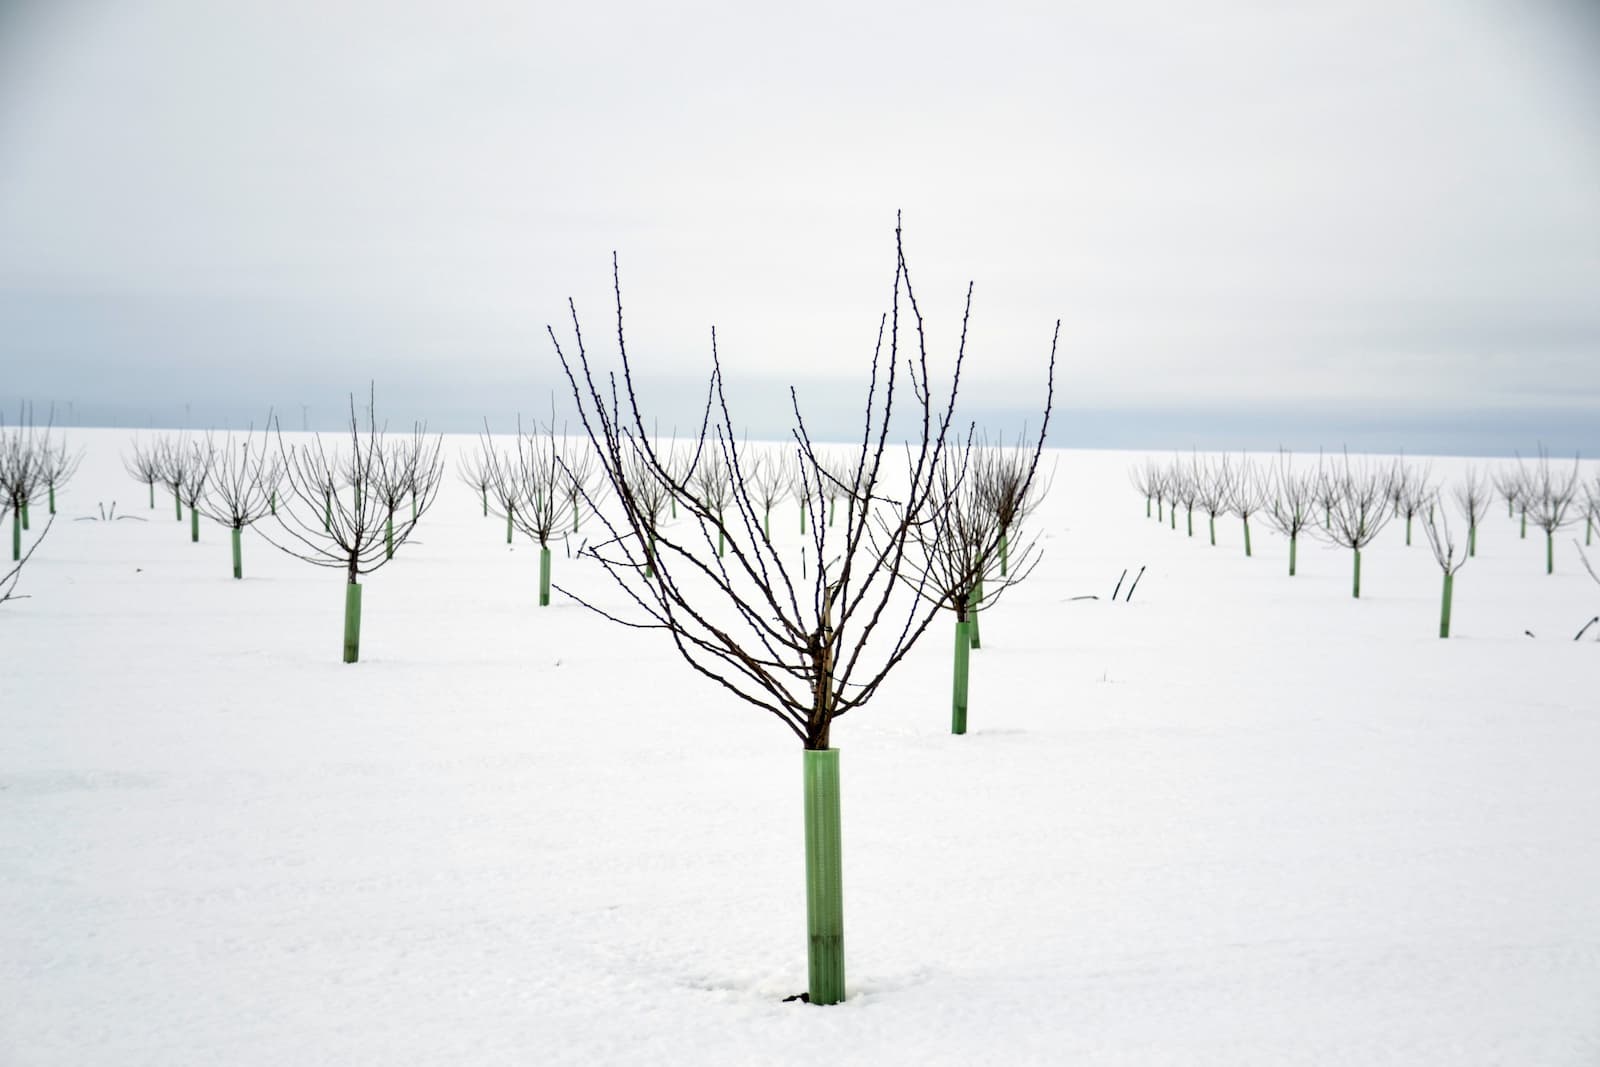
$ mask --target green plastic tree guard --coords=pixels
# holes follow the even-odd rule
[[[48,514],[52,515],[56,515],[56,500],[55,487],[52,485],[48,487]]]
[[[1152,502],[1151,498],[1147,496],[1146,499],[1146,516],[1148,520],[1152,514],[1152,510],[1151,506]]]
[[[1169,516],[1169,525],[1172,530],[1176,530],[1176,508],[1175,505],[1168,508]]]
[[[1412,545],[1412,516],[1407,514],[1406,521],[1406,538],[1405,542],[1408,547]]]
[[[550,585],[551,553],[548,546],[542,546],[540,552],[540,573],[539,606],[548,606],[550,602]]]
[[[31,530],[29,505],[25,500],[21,507],[21,520],[22,530]]]
[[[1002,530],[999,539],[999,547],[1001,566],[1001,576],[1005,578],[1008,574],[1008,539],[1006,531]]]
[[[331,494],[325,492],[325,508],[324,521],[325,531],[331,531]]]
[[[1247,517],[1243,517],[1244,542],[1245,554],[1248,558],[1252,556],[1252,551],[1249,522]]]
[[[487,517],[489,513],[488,511],[487,492],[485,487],[482,491],[482,511],[483,517]]]
[[[1449,634],[1453,583],[1453,574],[1445,573],[1443,580],[1443,587],[1440,626],[1439,633],[1440,638],[1448,638]]]
[[[199,538],[199,517],[197,509],[191,505],[190,512],[191,524],[191,541],[198,544]]]
[[[573,495],[572,499],[573,523],[573,531],[576,532],[579,530],[579,503],[577,495]]]
[[[343,655],[343,663],[354,663],[358,661],[359,651],[362,587],[358,582],[346,582]]]
[[[804,769],[809,1001],[816,1005],[840,1004],[845,998],[842,880],[842,836],[838,749],[804,750]]]
[[[1526,510],[1524,506],[1521,513],[1521,538],[1525,540],[1527,531]]]
[[[1158,497],[1157,502],[1157,512],[1156,517],[1158,524],[1164,522],[1164,501]]]
[[[765,539],[769,542],[771,537],[770,528],[770,506],[764,511],[764,524],[763,526]]]
[[[392,513],[386,517],[385,536],[385,541],[386,559],[392,560],[394,552],[393,527]]]
[[[1211,515],[1209,518],[1209,523],[1210,543],[1213,547],[1216,545],[1215,534],[1215,516]]]
[[[1290,542],[1289,565],[1289,576],[1296,576],[1297,536],[1291,535]]]
[[[829,517],[828,524],[830,528],[835,525],[836,515],[837,499],[836,497],[829,501]]]
[[[970,648],[975,649],[981,649],[981,635],[979,619],[979,611],[983,597],[983,584],[981,579],[969,595]]]
[[[1468,540],[1469,548],[1469,557],[1475,557],[1476,553],[1476,525],[1474,524],[1469,527],[1469,536]]]
[[[649,578],[654,577],[655,573],[654,562],[654,557],[656,548],[654,535],[652,533],[648,538],[646,551],[644,577]]]
[[[148,483],[149,497],[149,506],[152,511],[155,507],[154,492],[154,483]]]
[[[969,653],[971,645],[971,623],[959,619],[956,625],[951,733],[955,735],[965,735],[967,726],[969,663]]]
[[[1354,555],[1353,597],[1359,598],[1360,594],[1361,559],[1360,550],[1355,548]]]
[[[15,511],[12,517],[12,536],[13,558],[14,563],[21,560],[21,524]]]
[[[182,500],[178,490],[174,488],[175,517],[177,521],[182,521]]]
[[[1191,507],[1186,512],[1187,534],[1188,537],[1193,537],[1193,512]]]
[[[242,579],[241,529],[236,526],[231,528],[232,568],[234,579]]]
[[[513,518],[514,506],[508,506],[506,521],[506,543],[509,545],[513,543]]]
[[[719,517],[718,540],[718,546],[717,554],[720,559],[725,555],[725,532],[720,523],[720,514]]]
[[[807,527],[806,501],[802,499],[799,503],[800,515],[800,532],[803,537],[806,533]]]
[[[1553,532],[1547,530],[1547,574],[1553,574]]]
[[[276,494],[275,490],[269,495],[269,507],[271,515],[276,516]]]

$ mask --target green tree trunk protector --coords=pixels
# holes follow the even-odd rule
[[[979,619],[979,611],[983,597],[983,584],[980,580],[971,593],[969,599],[970,644],[971,649],[981,649],[981,635]]]
[[[1188,508],[1186,513],[1187,529],[1187,536],[1193,537],[1193,513],[1192,508]]]
[[[718,548],[717,552],[719,559],[725,555],[725,534],[724,530],[719,523],[718,534]]]
[[[1156,516],[1158,524],[1164,522],[1164,502],[1161,498],[1157,498],[1157,514]]]
[[[1297,535],[1291,535],[1290,542],[1289,565],[1289,576],[1296,576]]]
[[[343,654],[343,663],[354,663],[359,660],[359,647],[362,591],[361,584],[354,582],[346,582]]]
[[[269,497],[269,506],[270,512],[274,517],[276,514],[276,493],[274,490]]]
[[[1589,547],[1592,543],[1592,539],[1593,521],[1591,516],[1585,520],[1585,545]]]
[[[242,579],[241,532],[240,527],[231,527],[231,537],[232,561],[233,578]]]
[[[579,505],[578,498],[575,494],[572,498],[573,526],[573,531],[576,532],[579,530]]]
[[[28,503],[25,500],[21,506],[21,521],[22,529],[26,531],[31,528],[30,517],[30,511]]]
[[[837,497],[829,501],[829,518],[828,523],[830,527],[834,526],[836,518]]]
[[[809,999],[812,1004],[829,1005],[843,1002],[845,995],[842,875],[842,835],[838,749],[804,750],[804,771]]]
[[[1524,507],[1521,514],[1521,538],[1525,540],[1527,531],[1526,512]]]
[[[182,521],[182,503],[181,496],[176,488],[174,491],[175,517],[177,521]]]
[[[394,551],[393,532],[393,522],[392,513],[386,517],[385,537],[386,560],[392,560]]]
[[[1248,521],[1248,517],[1244,517],[1243,520],[1245,556],[1249,557],[1252,556],[1250,529]]]
[[[551,553],[548,546],[542,546],[540,552],[540,573],[539,606],[548,606],[550,602],[550,585]]]
[[[325,532],[331,531],[331,494],[325,493],[325,507],[324,522]]]
[[[971,642],[971,624],[964,620],[957,620],[955,637],[952,714],[951,732],[955,735],[965,735],[967,727],[969,658]]]
[[[1412,516],[1408,514],[1406,518],[1406,540],[1405,542],[1408,547],[1412,545]]]
[[[800,532],[802,536],[806,535],[807,525],[806,500],[800,500]]]
[[[674,494],[670,499],[671,517],[676,520],[677,516],[676,497]]]
[[[21,557],[21,525],[17,514],[14,512],[12,518],[12,534],[13,562],[20,561]]]
[[[1008,574],[1008,539],[1006,531],[1002,530],[1000,534],[999,542],[999,546],[1001,566],[1001,576],[1005,578]]]
[[[485,487],[482,491],[482,509],[483,517],[487,517],[489,512],[488,511],[487,492]]]
[[[1169,507],[1169,525],[1172,530],[1176,530],[1176,505]]]
[[[1152,511],[1151,506],[1152,502],[1150,497],[1146,496],[1146,515],[1147,519],[1151,517]]]
[[[199,518],[197,509],[192,506],[190,510],[191,526],[191,541],[195,543],[199,542]]]
[[[646,551],[646,564],[644,573],[646,578],[654,577],[655,572],[653,563],[655,552],[655,539],[652,533],[648,539]]]
[[[149,496],[149,506],[152,511],[155,507],[154,492],[154,482],[148,484]]]
[[[1474,524],[1469,527],[1469,557],[1475,557],[1476,553],[1476,525]]]
[[[1209,518],[1209,523],[1210,543],[1213,548],[1216,544],[1215,535],[1215,516],[1211,515]]]
[[[508,545],[513,544],[513,517],[514,507],[508,507],[506,520],[506,542]]]
[[[766,507],[764,514],[764,535],[766,540],[770,542],[771,533],[770,532],[770,507]]]
[[[1443,580],[1443,587],[1440,626],[1439,634],[1440,638],[1448,638],[1449,634],[1453,580],[1453,574],[1445,573]]]
[[[1553,574],[1553,531],[1547,531],[1547,574]]]
[[[1353,597],[1359,598],[1360,594],[1361,560],[1360,550],[1355,548],[1354,555]]]
[[[416,495],[414,492],[411,496],[411,522],[415,525],[417,518],[417,500]]]
[[[55,487],[52,485],[48,487],[48,514],[52,515],[56,515],[56,506]]]

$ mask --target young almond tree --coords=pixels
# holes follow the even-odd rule
[[[1295,576],[1297,568],[1297,548],[1299,536],[1316,527],[1317,480],[1314,474],[1293,472],[1289,454],[1284,452],[1270,474],[1272,490],[1266,515],[1270,524],[1289,539],[1289,576]]]
[[[643,456],[635,455],[629,459],[626,482],[630,508],[638,513],[646,535],[642,548],[644,560],[644,576],[647,580],[655,576],[656,535],[662,523],[672,491],[668,480],[662,478]],[[671,468],[664,462],[663,469],[669,473]]]
[[[242,579],[242,531],[272,512],[276,493],[282,478],[281,460],[269,452],[268,431],[264,430],[260,442],[253,441],[253,429],[238,443],[230,435],[219,449],[213,451],[213,444],[208,436],[205,448],[215,455],[210,477],[205,481],[200,509],[206,517],[230,530],[233,578]]]
[[[1251,515],[1264,509],[1268,499],[1268,489],[1247,456],[1242,456],[1240,464],[1233,477],[1227,502],[1228,511],[1242,519],[1245,555],[1249,558],[1252,554],[1250,523]]]
[[[312,442],[293,447],[284,442],[279,429],[278,442],[288,492],[277,514],[280,537],[271,542],[305,562],[345,573],[343,662],[354,663],[359,661],[362,600],[361,577],[377,570],[392,560],[386,535],[387,510],[378,488],[391,478],[392,453],[369,404],[365,429],[358,423],[352,394],[348,426],[350,453],[343,459],[316,434]],[[419,500],[418,519],[432,505],[443,475],[442,463],[437,459],[442,438],[427,444],[427,477]],[[392,544],[396,550],[410,538],[419,520],[402,518],[394,526]],[[351,492],[348,497],[331,489],[347,479]]]
[[[1152,459],[1147,458],[1141,465],[1130,469],[1129,476],[1134,488],[1145,499],[1147,519],[1152,517],[1152,502],[1162,490],[1162,479],[1159,465]]]
[[[1459,551],[1455,543],[1448,518],[1443,507],[1427,509],[1423,514],[1424,531],[1435,559],[1443,571],[1443,585],[1439,634],[1442,639],[1449,638],[1454,576],[1465,564],[1470,555],[1469,546],[1461,546]]]
[[[1185,507],[1187,536],[1193,538],[1193,517],[1195,508],[1201,489],[1198,479],[1199,456],[1194,456],[1188,465],[1180,464],[1175,458],[1172,468],[1174,506],[1181,503]]]
[[[1596,525],[1600,525],[1600,473],[1597,473],[1592,480],[1585,485],[1584,490],[1585,509],[1584,513],[1585,529],[1584,546],[1592,545],[1593,531]]]
[[[1541,447],[1537,463],[1530,469],[1521,471],[1523,518],[1524,525],[1531,518],[1535,526],[1546,531],[1547,550],[1546,554],[1547,574],[1553,574],[1553,542],[1555,531],[1572,523],[1578,517],[1572,510],[1577,497],[1580,472],[1579,460],[1575,457],[1571,471],[1564,474],[1553,469],[1548,452]]]
[[[183,487],[192,476],[192,468],[198,457],[195,447],[185,433],[174,437],[165,437],[159,440],[161,467],[161,481],[173,495],[176,521],[181,522],[183,517]]]
[[[774,717],[802,745],[806,845],[809,1000],[820,1005],[845,998],[838,750],[831,746],[835,720],[868,703],[925,632],[940,609],[921,595],[934,586],[928,564],[913,557],[917,534],[945,522],[938,473],[948,444],[965,352],[965,315],[947,392],[938,389],[929,371],[929,348],[897,228],[893,297],[872,355],[857,463],[839,526],[813,521],[803,551],[819,564],[802,577],[792,556],[763,535],[758,504],[748,490],[748,459],[737,442],[723,390],[714,330],[708,398],[695,451],[718,455],[728,470],[731,501],[725,514],[708,505],[695,487],[671,479],[645,428],[621,321],[621,288],[614,258],[619,373],[596,375],[571,301],[574,341],[564,346],[552,327],[551,338],[619,509],[600,513],[610,539],[588,550],[622,590],[630,618],[590,605],[621,624],[665,633],[688,664],[723,691]],[[628,472],[642,463],[669,488],[691,521],[656,531],[627,487]],[[792,388],[798,499],[815,500],[829,472],[810,439]],[[903,449],[890,442],[897,407],[909,407],[916,434]],[[645,578],[644,549],[655,535],[654,574]],[[714,533],[727,541],[725,556],[716,554]]]
[[[717,554],[719,558],[725,555],[726,541],[725,515],[727,509],[733,502],[735,488],[730,479],[729,466],[717,450],[706,450],[701,455],[695,469],[694,487],[706,510],[716,516],[717,544]],[[749,460],[751,467],[758,461],[753,456]]]
[[[68,449],[67,442],[63,441],[58,444],[51,444],[46,448],[41,467],[41,479],[47,491],[48,499],[48,513],[53,517],[56,513],[56,492],[67,483],[77,471],[82,461],[84,453],[81,449],[75,452]]]
[[[806,536],[813,500],[820,491],[818,484],[811,476],[812,472],[808,471],[803,457],[796,457],[794,464],[789,471],[789,495],[796,500],[799,513],[799,529],[802,537]],[[835,480],[824,464],[824,468],[821,473],[828,474],[830,480]]]
[[[395,544],[395,515],[401,512],[408,496],[411,502],[411,523],[415,523],[419,514],[418,495],[434,492],[443,475],[443,461],[440,454],[442,437],[428,438],[424,424],[415,422],[409,438],[398,438],[387,442],[386,461],[382,464],[370,490],[378,494],[384,509],[385,561],[393,559]],[[361,483],[353,482],[359,496]],[[353,479],[359,476],[353,471],[348,475]]]
[[[1048,486],[1048,479],[1038,479],[1035,455],[1020,438],[1015,448],[991,447],[985,444],[973,453],[973,476],[985,506],[991,511],[998,526],[999,576],[1009,577],[1010,563],[1009,540],[1023,521],[1034,511]],[[982,599],[982,579],[980,575],[979,596]]]
[[[483,517],[489,517],[489,501],[488,492],[493,480],[493,471],[494,453],[486,444],[476,451],[470,452],[458,457],[457,466],[458,476],[481,497]]]
[[[1208,516],[1209,523],[1210,545],[1216,546],[1216,518],[1227,512],[1232,497],[1235,473],[1228,456],[1222,455],[1216,461],[1205,463],[1202,472],[1197,478],[1196,500]]]
[[[771,535],[771,510],[788,495],[789,478],[782,453],[770,452],[751,456],[749,483],[752,497],[761,510],[764,536],[770,541]],[[833,479],[829,479],[825,493],[836,484]]]
[[[540,573],[538,602],[541,607],[549,605],[551,584],[551,544],[570,514],[575,530],[581,517],[592,514],[593,495],[590,488],[574,498],[567,494],[574,481],[568,457],[581,463],[593,455],[584,443],[563,438],[558,442],[552,425],[542,434],[536,430],[525,435],[519,429],[516,455],[496,468],[495,497],[515,500],[516,504],[509,512],[517,529],[536,542],[540,548]],[[576,477],[579,484],[592,488],[594,473]],[[598,472],[597,463],[590,471]]]
[[[132,455],[122,458],[125,470],[138,481],[147,485],[149,494],[149,507],[152,511],[155,507],[155,485],[163,480],[162,449],[160,440],[147,445],[135,439],[132,446]]]
[[[1342,468],[1331,469],[1325,476],[1337,486],[1329,521],[1324,527],[1324,535],[1335,545],[1351,549],[1354,554],[1353,597],[1359,598],[1361,586],[1361,550],[1372,543],[1394,515],[1391,491],[1392,469],[1366,463],[1353,464],[1346,453]]]
[[[1489,487],[1486,478],[1469,465],[1461,482],[1454,487],[1453,495],[1468,523],[1467,551],[1470,558],[1476,555],[1476,536],[1478,528],[1486,514],[1490,503]]]
[[[1491,478],[1496,493],[1506,501],[1508,518],[1515,517],[1515,507],[1522,496],[1523,488],[1520,468],[1501,467],[1492,473]]]
[[[507,545],[513,545],[518,510],[522,505],[522,486],[516,472],[517,465],[513,456],[496,449],[486,427],[480,442],[481,467],[488,480],[488,499],[490,503],[490,514],[505,521],[505,540]],[[520,439],[521,432],[519,423],[518,434]]]
[[[9,429],[0,424],[0,491],[4,496],[4,510],[9,510],[12,521],[12,561],[19,566],[7,573],[13,577],[20,572],[20,565],[24,560],[22,549],[22,533],[28,529],[27,514],[28,501],[36,492],[43,479],[43,471],[50,446],[48,429],[42,434],[36,431],[25,412],[18,425]]]
[[[199,516],[205,488],[217,458],[209,434],[204,442],[195,442],[190,460],[184,470],[183,479],[179,486],[181,502],[189,508],[190,518],[191,543],[199,543]]]
[[[1437,497],[1438,487],[1429,480],[1430,468],[1427,464],[1419,468],[1407,466],[1402,462],[1396,466],[1391,493],[1399,514],[1406,522],[1406,545],[1411,546],[1413,521],[1418,514],[1432,507]]]
[[[563,444],[558,453],[562,476],[561,481],[571,516],[573,533],[579,532],[581,513],[590,513],[598,503],[601,489],[604,483],[598,457],[581,443],[567,440],[563,430]],[[588,507],[582,506],[588,500]]]

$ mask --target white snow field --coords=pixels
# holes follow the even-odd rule
[[[949,734],[952,623],[942,619],[871,706],[841,718],[848,1001],[827,1009],[782,1000],[806,988],[800,744],[776,721],[689,672],[662,635],[619,629],[564,598],[536,607],[537,551],[504,535],[455,476],[393,565],[366,579],[361,663],[341,664],[342,576],[303,564],[247,533],[242,582],[231,579],[227,533],[207,522],[196,546],[159,492],[155,510],[120,465],[131,431],[69,431],[88,454],[0,629],[0,1065],[782,1064],[1592,1065],[1600,1053],[1600,643],[1572,639],[1600,602],[1566,531],[1546,577],[1542,533],[1523,539],[1498,503],[1456,583],[1452,638],[1437,638],[1440,575],[1419,532],[1409,549],[1396,522],[1364,556],[1362,599],[1351,599],[1349,552],[1307,543],[1289,579],[1285,541],[1257,522],[1247,560],[1237,520],[1219,521],[1219,546],[1155,523],[1126,479],[1133,453],[1054,452],[1055,482],[1032,524],[1045,553],[1037,572],[983,619],[983,648],[972,655],[971,734]],[[596,565],[556,553],[555,580],[613,607],[623,602]],[[1149,566],[1131,603],[1108,600],[1120,572]],[[145,522],[71,521],[111,502]],[[1466,461],[1433,460],[1434,475],[1454,474]]]

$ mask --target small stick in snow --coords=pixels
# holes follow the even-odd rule
[[[1112,600],[1115,601],[1120,590],[1122,583],[1126,579],[1127,570],[1125,567],[1118,581],[1113,593]]]
[[[1130,587],[1128,597],[1124,599],[1124,603],[1131,602],[1133,594],[1145,570],[1145,566],[1141,566],[1140,570],[1133,583]]]

